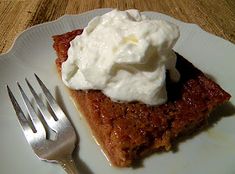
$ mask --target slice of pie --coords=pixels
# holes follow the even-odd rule
[[[78,90],[70,90],[73,98],[86,119],[94,135],[113,164],[120,167],[130,166],[134,160],[138,159],[150,152],[158,150],[169,150],[173,142],[180,136],[197,131],[202,125],[206,125],[209,114],[216,106],[220,105],[229,100],[231,96],[226,92],[217,84],[208,78],[199,70],[183,57],[177,54],[177,62],[176,66],[181,75],[180,81],[176,83],[171,82],[167,75],[166,81],[168,100],[166,104],[155,106],[149,106],[137,102],[127,103],[118,103],[111,100],[100,91],[96,90],[90,90],[86,91]],[[67,51],[70,45],[70,41],[82,33],[82,30],[76,30],[61,35],[53,36],[54,42],[54,48],[57,54],[56,65],[59,73],[61,73],[61,65],[67,58]]]

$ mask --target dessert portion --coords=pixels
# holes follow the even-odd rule
[[[120,167],[130,166],[136,160],[151,152],[161,150],[170,150],[172,144],[179,136],[183,136],[193,132],[198,131],[199,127],[206,125],[209,114],[214,108],[230,99],[230,95],[226,92],[217,84],[208,78],[188,61],[180,55],[176,53],[176,58],[169,49],[173,47],[175,36],[170,45],[165,44],[171,54],[167,57],[164,65],[166,70],[164,81],[159,89],[154,91],[157,93],[163,88],[166,90],[165,101],[144,103],[149,100],[139,100],[135,98],[130,101],[126,101],[122,100],[118,101],[106,95],[103,89],[97,87],[97,89],[84,87],[84,89],[73,89],[69,87],[72,96],[84,117],[87,121],[94,135],[113,164]],[[63,67],[65,62],[71,60],[69,58],[71,49],[77,38],[82,37],[83,30],[80,29],[60,35],[53,36],[54,42],[54,48],[57,54],[56,65],[59,73],[63,78]],[[111,80],[101,76],[94,76],[99,81]],[[129,57],[134,59],[137,57],[125,53],[123,58]],[[126,70],[130,67],[119,67],[118,71]],[[66,85],[74,83],[71,80],[62,79],[67,81]],[[76,71],[71,71],[75,74],[81,72],[77,70],[82,67],[77,67]],[[156,61],[161,59],[157,50]],[[173,63],[167,69],[166,62]],[[161,96],[150,99],[161,100]],[[93,81],[88,77],[83,77],[90,82]],[[151,54],[150,58],[154,59],[154,54]],[[113,55],[112,60],[118,58]],[[131,42],[137,39],[130,38]],[[138,16],[129,15],[132,18]],[[133,48],[133,54],[137,50]],[[81,57],[81,59],[87,59],[87,57]],[[108,63],[104,61],[100,65]],[[103,60],[96,57],[96,60]],[[75,63],[79,66],[79,61]],[[146,95],[151,94],[146,91]],[[88,85],[93,85],[96,83],[92,83]],[[78,77],[76,80],[81,81]],[[150,48],[154,47],[154,43]],[[72,75],[70,77],[76,77]],[[115,86],[114,82],[112,85]]]

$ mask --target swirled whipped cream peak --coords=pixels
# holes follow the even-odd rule
[[[68,59],[62,65],[62,78],[64,83],[70,88],[80,90],[100,90],[114,101],[128,102],[137,101],[150,105],[158,105],[167,102],[167,94],[165,84],[166,74],[166,70],[169,70],[170,77],[173,81],[177,81],[180,76],[176,68],[176,55],[172,49],[179,36],[179,30],[177,26],[171,23],[161,20],[157,20],[149,19],[137,10],[129,10],[125,11],[113,10],[103,15],[96,17],[90,21],[83,31],[83,33],[70,42],[70,47],[68,51]]]

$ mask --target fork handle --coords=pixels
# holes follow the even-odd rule
[[[71,156],[58,160],[58,162],[68,174],[79,174],[77,168],[73,159],[72,156]]]

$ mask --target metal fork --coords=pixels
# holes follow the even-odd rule
[[[25,93],[19,83],[17,82],[23,100],[29,114],[29,118],[27,119],[18,103],[15,98],[8,85],[7,87],[8,93],[13,106],[26,138],[28,142],[31,146],[37,156],[42,160],[50,162],[59,163],[64,168],[67,173],[74,174],[78,174],[78,172],[71,154],[74,150],[77,141],[77,137],[74,129],[70,122],[49,91],[43,83],[36,74],[34,74],[42,90],[46,97],[48,103],[50,107],[54,114],[50,114],[49,110],[44,104],[33,88],[30,84],[27,79],[25,79],[28,86],[35,99],[38,108],[43,118],[40,119],[37,115],[33,107]],[[48,138],[49,130],[55,132],[56,135],[54,140]]]

